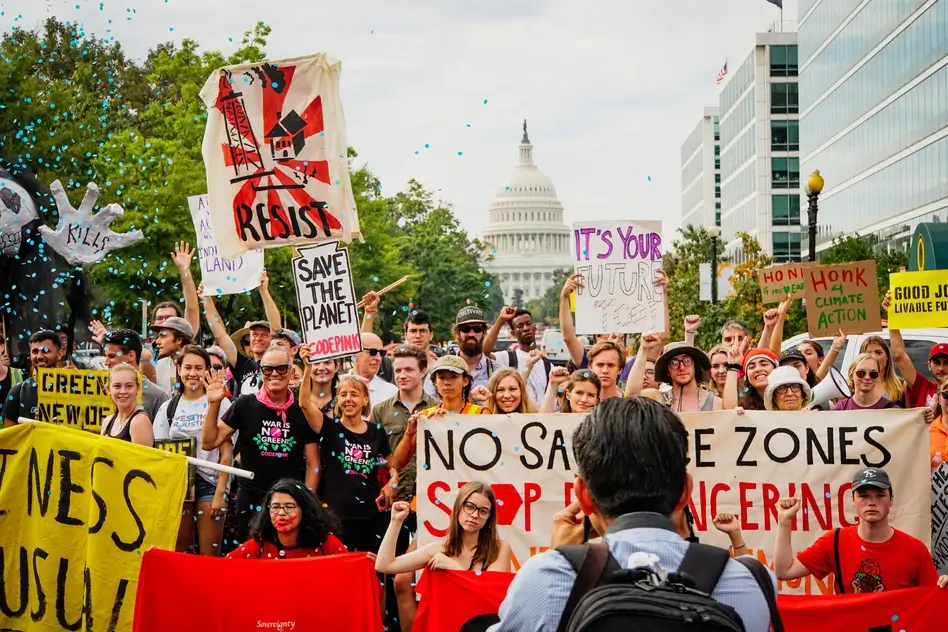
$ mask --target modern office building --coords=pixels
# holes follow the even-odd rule
[[[786,32],[786,21],[781,28],[756,35],[755,47],[732,75],[728,76],[720,95],[721,197],[721,232],[729,254],[737,264],[746,259],[738,233],[745,232],[756,237],[764,251],[772,255],[777,262],[799,261],[801,256],[800,179],[797,65],[797,33]]]
[[[819,201],[817,251],[828,248],[836,237],[856,233],[861,235],[876,234],[886,242],[881,246],[907,249],[915,226],[922,221],[948,221],[948,0],[799,0],[799,30],[801,149],[803,177],[818,168],[826,183]]]
[[[714,107],[705,107],[702,118],[681,147],[682,226],[692,225],[705,227],[720,226],[721,196],[720,154],[718,108]]]

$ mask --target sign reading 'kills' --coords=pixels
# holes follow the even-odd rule
[[[299,249],[299,256],[293,259],[293,267],[303,340],[311,349],[310,361],[347,356],[361,351],[360,327],[348,251],[338,243],[334,241]]]

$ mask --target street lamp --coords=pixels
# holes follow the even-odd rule
[[[720,228],[713,226],[706,229],[711,239],[712,252],[711,257],[711,303],[715,305],[718,301],[717,264],[717,241],[721,233]]]
[[[819,170],[815,170],[810,176],[807,182],[806,190],[809,203],[808,208],[809,262],[816,262],[816,236],[817,230],[818,198],[823,189],[824,184],[824,180],[820,174]]]

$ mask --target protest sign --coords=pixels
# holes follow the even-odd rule
[[[852,334],[879,331],[881,324],[875,260],[829,265],[816,265],[805,267],[805,295],[809,337],[834,336],[840,328],[846,334]]]
[[[0,577],[5,583],[0,619],[0,628],[27,632],[55,630],[130,630],[141,556],[151,546],[173,549],[176,540],[186,484],[186,459],[117,439],[31,422],[0,431]]]
[[[891,304],[888,311],[888,327],[901,330],[906,329],[948,327],[948,271],[933,271],[903,272],[890,274]]]
[[[763,304],[783,302],[789,295],[791,299],[798,299],[804,297],[805,275],[804,269],[808,264],[796,263],[790,263],[781,265],[771,266],[757,271]]]
[[[927,508],[931,484],[928,463],[915,457],[915,447],[928,440],[921,411],[894,410],[838,412],[831,415],[811,412],[746,412],[684,413],[680,415],[690,434],[690,470],[694,479],[691,508],[701,540],[726,547],[729,540],[710,523],[718,511],[738,515],[750,553],[768,563],[772,560],[778,498],[795,495],[801,498],[804,509],[793,524],[793,550],[801,550],[830,528],[856,524],[850,496],[852,474],[862,466],[884,467],[900,490],[890,518],[896,527],[928,543],[931,536],[931,516]],[[518,416],[516,425],[505,416],[454,416],[447,420],[421,420],[417,445],[419,546],[446,535],[456,490],[469,480],[490,483],[498,500],[496,510],[500,536],[512,544],[516,569],[531,556],[549,547],[553,514],[573,500],[572,489],[576,468],[572,451],[572,434],[583,415],[542,414]],[[813,577],[785,583],[783,591],[831,592],[832,578],[817,581]]]
[[[90,432],[98,433],[104,420],[116,410],[109,393],[109,373],[103,370],[53,369],[40,369],[37,379],[38,406],[37,421],[52,423]]]
[[[948,574],[948,463],[943,462],[933,473],[931,486],[932,548],[933,559],[940,575]]]
[[[298,249],[299,256],[293,259],[293,269],[303,340],[311,349],[310,362],[351,355],[361,350],[360,327],[348,251],[336,241]]]
[[[0,255],[18,256],[23,240],[24,228],[39,218],[38,210],[32,196],[4,170],[0,167]]]
[[[441,571],[436,573],[426,572],[421,574],[415,589],[420,599],[411,632],[437,632],[461,630],[463,625],[475,617],[490,614],[497,614],[499,608],[515,575],[513,573],[493,572],[486,573],[467,571]]]
[[[187,197],[197,238],[197,246],[202,274],[203,296],[216,296],[242,293],[259,287],[260,277],[264,269],[264,255],[262,250],[251,250],[232,259],[223,257],[219,253],[211,221],[209,201],[206,195]]]
[[[662,267],[662,235],[661,222],[602,221],[575,223],[573,227],[575,254],[575,273],[582,275],[583,287],[576,289],[575,311],[577,331],[588,333],[616,332],[621,333],[635,333],[664,331],[665,292],[654,284]]]
[[[326,240],[361,238],[358,216],[349,178],[345,122],[339,94],[341,63],[320,54],[292,59],[250,63],[220,68],[211,74],[200,93],[208,112],[203,149],[214,232],[221,257],[234,258],[246,250],[313,243]]]

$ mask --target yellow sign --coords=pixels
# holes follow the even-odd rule
[[[4,581],[4,608],[0,609],[0,628],[27,632],[73,630],[131,630],[141,554],[151,546],[174,550],[187,480],[187,465],[184,457],[110,438],[39,423],[25,423],[0,431],[0,576]]]
[[[104,421],[116,411],[109,393],[109,372],[104,370],[66,369],[40,369],[37,379],[38,395],[37,421],[52,423],[98,434]],[[142,397],[140,389],[138,401],[141,405]]]
[[[573,313],[575,313],[575,292],[571,292],[569,296],[569,300],[570,310]]]
[[[890,274],[891,303],[888,314],[888,327],[892,329],[910,329],[948,327],[948,272],[934,271],[901,272]]]

